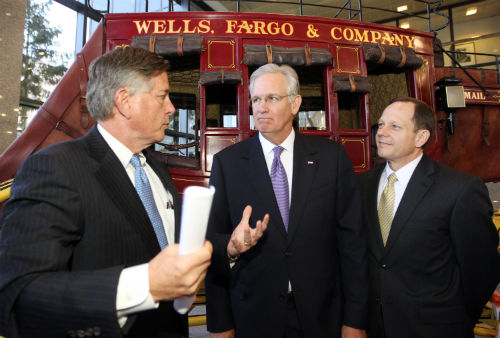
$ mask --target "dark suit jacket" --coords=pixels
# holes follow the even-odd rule
[[[176,336],[187,335],[187,318],[174,312],[171,302],[161,303],[159,309],[130,316],[123,331],[118,325],[116,309],[116,292],[119,276],[123,268],[147,262],[159,252],[160,248],[148,216],[130,180],[118,159],[95,127],[82,138],[53,145],[38,152],[26,160],[15,177],[10,199],[4,208],[0,241],[0,334],[12,337],[18,334],[24,336],[68,336],[82,330],[91,334],[98,333],[104,336],[119,336],[124,332],[142,337],[153,336]],[[180,206],[179,195],[166,169],[146,155],[148,162],[174,197],[174,205]],[[176,207],[176,238],[178,233],[180,210]]]
[[[485,304],[499,280],[500,266],[497,252],[498,238],[492,220],[492,206],[485,186],[480,179],[437,163],[424,155],[414,172],[409,182],[395,215],[386,246],[383,247],[377,213],[377,194],[379,181],[383,166],[359,176],[368,236],[370,278],[371,282],[370,307],[370,335],[378,338],[384,327],[386,337],[473,337],[472,330]],[[379,317],[381,309],[383,320]]]
[[[304,332],[307,337],[338,336],[343,323],[355,327],[364,328],[366,317],[367,283],[366,274],[366,244],[361,224],[359,192],[350,162],[342,146],[330,140],[296,133],[294,149],[292,194],[288,234],[285,230],[274,194],[258,135],[227,148],[214,156],[210,183],[216,190],[207,233],[214,246],[213,260],[206,279],[208,330],[216,332],[235,328],[237,337],[274,337],[283,335],[286,311],[286,298],[289,280],[293,289],[297,311]],[[252,205],[253,211],[250,221],[251,227],[268,212],[271,218],[268,227],[258,244],[242,255],[230,271],[226,249],[232,230],[239,224],[245,205]]]

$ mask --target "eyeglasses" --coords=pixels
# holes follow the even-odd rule
[[[266,104],[271,105],[278,104],[276,103],[280,102],[283,98],[288,97],[293,95],[282,95],[284,96],[276,95],[270,95],[264,98],[258,97],[253,97],[249,100],[251,105],[256,106],[260,105],[264,101]]]

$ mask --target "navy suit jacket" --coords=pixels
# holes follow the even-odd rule
[[[377,194],[379,181],[384,165],[359,176],[364,209],[363,213],[367,227],[369,268],[371,282],[369,335],[375,337],[385,331],[385,337],[472,337],[474,326],[482,311],[482,307],[492,294],[500,278],[500,265],[497,251],[498,237],[492,221],[492,207],[485,184],[478,178],[439,164],[424,155],[412,175],[395,215],[386,246],[383,246],[377,212]]]
[[[161,302],[159,309],[131,315],[123,329],[118,326],[116,307],[116,294],[119,276],[123,268],[148,262],[161,250],[147,214],[131,182],[119,160],[94,126],[86,135],[78,139],[53,145],[42,150],[29,157],[21,167],[15,177],[10,199],[3,209],[2,229],[0,236],[0,336],[65,336],[81,332],[106,336],[187,336],[187,318],[174,312],[171,302]],[[165,167],[155,161],[146,153],[147,160],[174,198],[176,222],[176,238],[179,232],[180,202],[178,193]]]
[[[292,192],[288,234],[285,229],[275,197],[258,135],[227,148],[214,156],[210,184],[216,188],[208,229],[208,236],[214,246],[214,255],[206,279],[208,331],[218,332],[235,328],[237,337],[274,337],[283,335],[286,312],[286,297],[290,280],[300,322],[306,337],[339,336],[342,323],[359,328],[365,327],[367,294],[366,261],[366,244],[361,221],[359,192],[350,161],[341,145],[330,140],[296,133],[294,145]],[[231,233],[239,223],[246,204],[254,208],[250,220],[251,227],[268,212],[270,216],[268,227],[258,244],[240,256],[233,269],[229,268],[226,249]]]

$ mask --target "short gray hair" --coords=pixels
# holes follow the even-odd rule
[[[255,80],[262,75],[274,73],[280,73],[284,75],[286,79],[287,85],[286,92],[287,90],[287,95],[290,95],[289,100],[292,101],[294,96],[299,94],[299,81],[298,76],[295,70],[291,67],[287,65],[279,65],[270,63],[261,66],[253,72],[250,78],[249,89],[250,94],[251,94]]]
[[[153,83],[153,77],[167,71],[169,67],[169,62],[162,57],[143,49],[130,47],[118,47],[111,51],[95,59],[91,64],[89,68],[89,79],[87,89],[87,105],[92,117],[98,121],[104,121],[112,116],[112,109],[114,105],[114,97],[117,90],[125,87],[129,89],[132,95],[138,93],[149,91],[152,87]]]

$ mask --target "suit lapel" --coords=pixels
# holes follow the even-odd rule
[[[368,181],[368,185],[366,188],[367,194],[366,198],[367,198],[366,204],[367,218],[369,220],[373,220],[373,226],[368,227],[369,237],[368,235],[368,240],[372,242],[370,247],[374,249],[373,251],[377,258],[380,258],[384,250],[384,246],[380,229],[380,224],[378,218],[378,205],[377,200],[380,177],[385,167],[386,166],[379,166],[378,168],[374,169],[373,174]]]
[[[422,200],[433,183],[432,175],[434,172],[434,166],[431,159],[424,154],[420,162],[417,166],[407,186],[395,215],[391,228],[386,246],[386,252],[388,252],[394,244],[418,205]]]
[[[283,236],[286,236],[286,232],[284,226],[274,193],[270,176],[267,167],[262,148],[257,134],[249,140],[247,150],[242,152],[243,168],[246,172],[246,175],[242,175],[242,177],[247,177],[254,192],[263,205],[265,210],[267,210],[272,220],[272,223]]]
[[[293,159],[292,199],[291,199],[290,214],[288,232],[287,243],[291,243],[299,225],[305,222],[300,222],[303,213],[305,209],[317,166],[320,165],[315,156],[317,151],[314,149],[309,149],[302,134],[296,133],[295,135]]]
[[[131,181],[119,160],[97,130],[95,126],[87,135],[90,154],[99,164],[95,174],[97,179],[103,187],[110,199],[125,216],[139,233],[141,237],[152,256],[156,254],[160,251],[160,247],[148,216]]]

